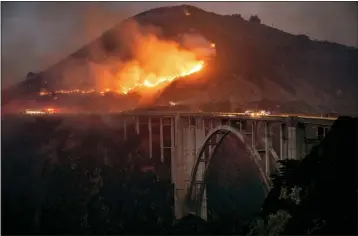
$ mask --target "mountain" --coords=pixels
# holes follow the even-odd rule
[[[335,112],[341,114],[358,114],[358,97],[355,93],[355,88],[358,88],[358,49],[324,41],[315,41],[304,35],[293,35],[260,23],[259,18],[252,17],[249,21],[245,20],[239,15],[221,15],[203,10],[192,6],[183,5],[181,6],[157,8],[138,14],[107,31],[99,38],[88,44],[57,64],[38,74],[33,74],[25,81],[3,94],[3,104],[26,94],[37,92],[42,88],[55,88],[62,83],[62,75],[75,59],[79,66],[90,62],[105,63],[107,57],[131,58],[130,51],[118,35],[126,34],[125,23],[131,20],[135,20],[141,25],[149,25],[158,27],[163,38],[174,38],[183,33],[193,31],[197,32],[216,45],[216,57],[206,64],[204,72],[193,76],[202,77],[197,84],[183,82],[179,80],[173,83],[162,92],[157,101],[185,100],[189,97],[198,102],[226,101],[230,100],[238,106],[247,107],[254,106],[265,107],[273,105],[287,111],[308,112]],[[99,46],[102,50],[102,54],[91,53]]]

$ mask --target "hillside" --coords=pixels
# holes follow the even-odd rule
[[[358,49],[333,43],[314,41],[303,35],[296,36],[256,22],[246,21],[238,15],[229,16],[212,13],[190,6],[180,6],[154,9],[137,15],[132,18],[142,25],[157,26],[162,38],[173,38],[180,34],[194,30],[210,41],[215,42],[217,55],[206,67],[204,72],[199,75],[204,79],[198,84],[183,84],[180,80],[174,83],[163,91],[159,101],[195,99],[199,102],[224,101],[230,100],[237,105],[246,107],[254,103],[262,107],[268,103],[294,111],[303,112],[336,112],[342,114],[358,113],[358,98],[355,94],[355,88],[358,88]],[[91,62],[105,64],[108,57],[118,57],[122,60],[131,57],[130,49],[125,46],[129,43],[122,40],[118,35],[126,34],[125,24],[121,23],[112,29],[105,32],[101,37],[77,51],[64,60],[44,71],[28,79],[17,87],[17,91],[12,90],[5,93],[8,101],[14,99],[25,91],[38,92],[42,88],[55,88],[64,84],[63,74],[69,66],[73,66],[74,59],[79,68]],[[92,52],[101,47],[101,54]]]

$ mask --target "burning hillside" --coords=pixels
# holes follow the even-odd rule
[[[197,59],[200,57],[194,51],[190,51],[180,47],[180,45],[174,41],[163,40],[158,38],[155,34],[142,32],[138,24],[132,22],[126,38],[131,39],[132,60],[124,62],[120,62],[116,61],[107,65],[97,65],[93,66],[93,71],[96,78],[96,88],[103,90],[110,89],[127,95],[128,91],[136,90],[143,93],[143,88],[147,89],[152,88],[156,90],[161,88],[174,80],[191,74],[197,72],[202,69],[205,61]]]
[[[12,105],[21,109],[29,108],[28,100],[36,101],[36,107],[40,107],[43,102],[55,107],[59,106],[68,108],[73,106],[94,109],[112,109],[119,110],[133,108],[134,104],[142,103],[149,104],[172,82],[176,80],[194,81],[201,76],[189,76],[203,70],[207,60],[217,53],[213,43],[197,33],[190,32],[170,37],[166,37],[161,34],[161,28],[150,25],[140,25],[134,20],[127,20],[111,35],[110,40],[100,42],[94,41],[87,49],[77,51],[68,58],[45,71],[38,74],[30,73],[27,81],[22,84],[23,94],[31,94],[27,97],[19,95],[15,96],[15,100],[21,97],[24,101],[22,106]],[[137,94],[141,99],[131,102],[122,95]],[[117,46],[108,50],[110,42]],[[88,58],[81,57],[85,52]],[[14,97],[15,92],[7,94]]]
[[[104,49],[100,47],[92,48],[91,53],[94,58],[105,57],[104,62],[98,63],[93,61],[85,63],[72,62],[70,66],[65,68],[65,72],[62,79],[67,86],[73,89],[59,89],[50,92],[45,89],[41,90],[40,95],[47,95],[52,93],[63,94],[80,93],[84,94],[93,93],[99,93],[104,94],[108,92],[112,92],[122,94],[127,94],[130,92],[136,92],[143,96],[155,93],[165,87],[171,82],[200,71],[204,66],[204,57],[208,55],[207,52],[203,52],[202,48],[193,48],[192,43],[190,48],[184,46],[174,40],[162,39],[158,31],[147,26],[145,27],[141,26],[134,21],[127,21],[124,26],[126,34],[118,33],[117,38],[119,42],[124,44],[125,50],[129,51],[130,59],[124,59],[115,55],[107,54]],[[84,81],[86,76],[92,78],[94,88],[84,89],[77,88]],[[207,49],[213,49],[212,44],[201,36],[203,43]],[[186,40],[191,40],[190,37],[186,36]]]
[[[357,111],[358,103],[355,89],[357,85],[357,66],[358,50],[353,48],[327,42],[312,41],[306,36],[289,34],[257,22],[247,21],[241,17],[213,14],[191,6],[179,6],[155,9],[136,15],[104,33],[101,37],[77,51],[59,63],[22,83],[15,89],[7,91],[3,98],[3,103],[21,98],[28,100],[37,100],[31,94],[53,94],[72,93],[81,94],[80,99],[70,95],[66,103],[76,103],[80,107],[103,107],[108,104],[115,104],[120,111],[129,102],[124,100],[131,96],[116,96],[122,94],[132,94],[135,98],[138,94],[145,100],[154,93],[159,100],[165,102],[192,99],[193,103],[230,102],[233,106],[250,108],[251,104],[262,104],[259,108],[264,109],[272,103],[274,107],[302,112],[333,112],[347,114],[353,111]],[[209,62],[211,55],[215,55],[215,59]],[[205,67],[205,75],[201,72]],[[48,97],[40,96],[42,100]],[[111,96],[116,97],[109,101]]]

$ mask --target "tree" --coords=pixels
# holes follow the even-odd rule
[[[357,127],[358,120],[351,118],[339,118],[334,124],[324,140],[317,146],[301,161],[297,161],[291,160],[282,162],[282,166],[279,174],[273,177],[274,186],[267,197],[263,208],[261,217],[255,225],[252,234],[262,234],[262,231],[272,235],[287,234],[350,234],[355,235],[357,232],[356,224],[357,220],[357,187],[353,184],[349,186],[349,180],[356,177],[348,172],[354,172],[357,153],[355,148],[357,135],[355,127]],[[347,154],[342,156],[342,151]]]
[[[237,14],[232,14],[232,16],[240,19],[244,19],[243,18],[241,14],[239,14],[235,13]]]
[[[249,19],[249,22],[256,23],[260,24],[261,22],[260,18],[256,15],[251,15]]]
[[[43,177],[46,181],[46,192],[42,207],[42,232],[49,233],[83,233],[87,234],[152,233],[162,232],[172,224],[173,217],[172,208],[172,187],[170,181],[159,181],[155,170],[151,172],[142,172],[140,167],[145,163],[141,153],[138,149],[140,143],[138,137],[128,137],[127,143],[114,142],[119,135],[107,128],[101,123],[96,123],[97,129],[87,128],[82,131],[76,130],[71,127],[60,127],[43,150],[43,157],[47,160],[46,173]]]
[[[33,72],[29,72],[26,77],[26,79],[30,79],[34,77],[36,74]]]

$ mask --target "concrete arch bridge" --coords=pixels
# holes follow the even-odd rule
[[[154,112],[129,112],[120,114],[123,128],[123,136],[125,140],[130,132],[148,136],[148,142],[149,158],[153,158],[153,135],[159,136],[160,142],[159,146],[160,162],[170,162],[171,176],[174,187],[175,217],[180,218],[189,213],[197,215],[207,220],[207,209],[205,183],[207,171],[210,161],[225,138],[229,134],[236,136],[238,141],[244,143],[247,150],[259,170],[263,183],[267,190],[270,188],[270,176],[277,168],[277,161],[285,159],[301,159],[309,152],[314,145],[324,138],[335,119],[302,115],[293,116],[285,115],[273,115],[257,117],[253,117],[240,113],[219,113],[165,112],[152,111]]]

